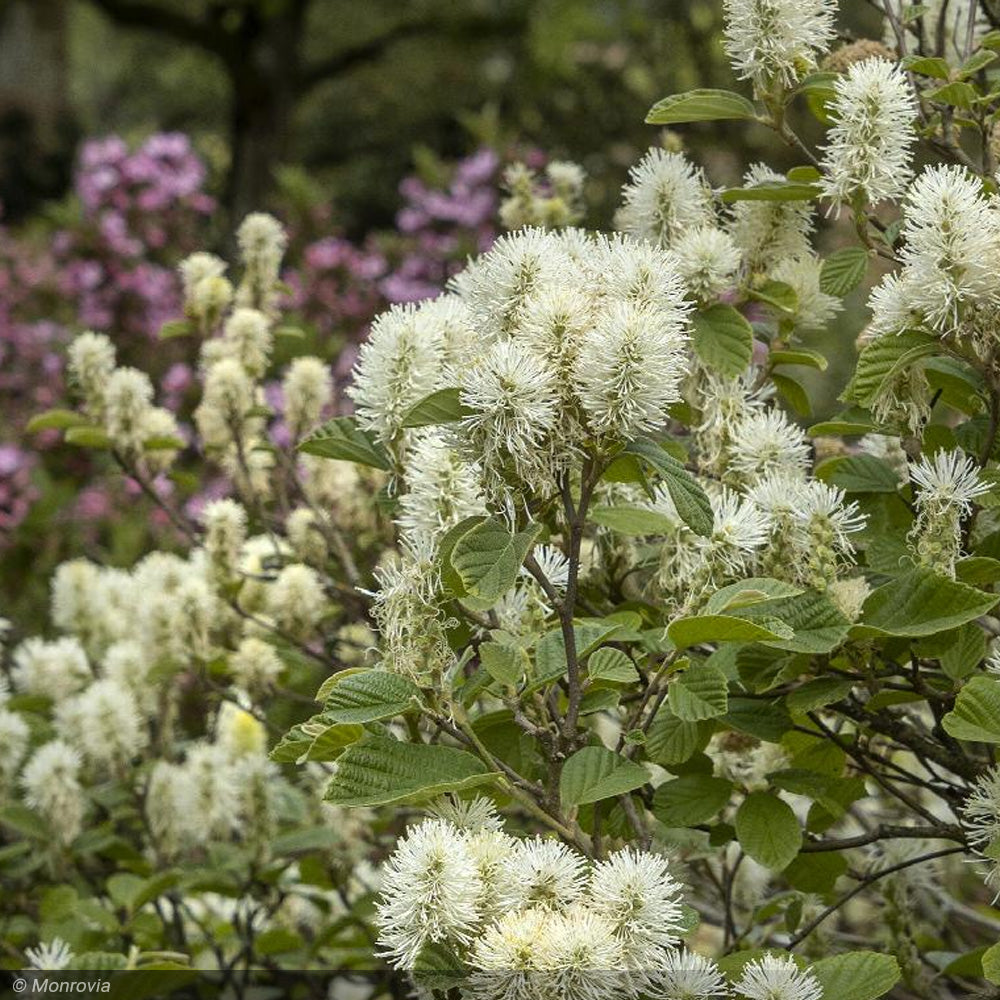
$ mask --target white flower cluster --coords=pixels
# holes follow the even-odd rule
[[[220,462],[245,497],[269,497],[274,459],[266,443],[266,424],[270,414],[261,382],[271,368],[274,349],[274,327],[281,290],[279,274],[287,237],[278,221],[260,212],[247,217],[236,234],[244,272],[236,291],[225,277],[226,264],[211,254],[195,253],[179,265],[185,294],[185,311],[203,337],[200,362],[204,383],[202,397],[194,417],[203,444]],[[292,440],[298,440],[322,418],[333,397],[332,377],[327,365],[315,356],[293,358],[282,379],[283,418]]]
[[[519,839],[506,834],[489,801],[478,799],[468,802],[443,801],[436,808],[438,816],[411,826],[383,867],[376,920],[382,952],[396,968],[411,970],[434,953],[434,967],[464,972],[463,993],[478,1000],[532,1000],[540,995],[556,1000],[601,1000],[612,995],[622,997],[650,996],[666,1000],[718,1000],[727,996],[754,1000],[822,1000],[822,991],[814,977],[789,959],[768,957],[749,963],[731,988],[713,961],[683,948],[684,918],[680,885],[674,878],[668,858],[627,847],[593,863],[557,840]]]
[[[377,319],[361,352],[352,390],[361,423],[399,451],[405,482],[408,468],[423,468],[430,448],[426,438],[404,432],[405,417],[418,402],[435,390],[457,386],[467,414],[447,440],[482,477],[481,489],[487,497],[511,502],[524,490],[555,492],[555,477],[587,441],[619,441],[663,424],[687,368],[685,345],[689,305],[675,259],[657,248],[624,240],[591,237],[572,229],[556,234],[528,228],[502,238],[455,280],[452,294],[417,307],[397,307]],[[410,528],[436,531],[455,515],[415,504],[406,513]],[[465,509],[477,504],[478,489],[466,478],[460,491]],[[434,462],[445,470],[451,461],[443,454]]]
[[[116,450],[127,460],[135,462],[141,459],[145,467],[154,475],[170,468],[184,442],[171,410],[153,405],[153,387],[147,374],[132,367],[116,367],[115,348],[106,336],[87,331],[76,338],[69,347],[68,368],[70,379],[80,393],[84,412],[107,436]]]
[[[970,841],[987,865],[985,884],[1000,895],[1000,767],[994,766],[978,779],[962,808],[962,814]]]
[[[506,229],[517,229],[527,226],[555,228],[577,224],[584,214],[583,191],[586,176],[579,164],[563,161],[551,161],[546,165],[542,179],[524,163],[514,163],[504,171],[503,183],[508,195],[501,204],[499,212],[500,221]]]

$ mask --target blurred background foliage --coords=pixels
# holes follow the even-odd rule
[[[183,419],[197,345],[155,342],[160,325],[179,308],[175,263],[196,246],[227,251],[234,226],[250,209],[271,209],[292,229],[289,263],[299,324],[343,379],[369,319],[388,303],[427,295],[495,233],[498,172],[512,160],[574,159],[587,170],[585,226],[609,227],[627,169],[664,136],[642,120],[650,106],[664,95],[697,87],[738,88],[722,50],[720,0],[0,0],[0,612],[31,627],[42,610],[48,573],[59,560],[83,552],[100,562],[125,566],[152,543],[170,545],[142,497],[114,492],[115,472],[25,429],[28,417],[67,398],[62,376],[64,346],[72,334],[90,325],[114,336],[124,362],[155,356],[160,367],[158,391]],[[762,158],[780,170],[799,162],[767,129],[723,122],[685,126],[682,141],[716,186],[737,185],[747,164]],[[865,300],[863,290],[853,293],[845,316],[816,342],[845,379]],[[841,0],[844,38],[880,36],[880,18],[871,0]],[[834,395],[809,383],[817,416],[831,412]],[[812,145],[823,139],[820,125],[805,114],[797,126]],[[820,235],[821,248],[845,241],[829,219]],[[163,486],[196,497],[204,485],[174,481]],[[180,176],[188,179],[185,197],[162,202]],[[147,171],[127,184],[121,170]]]
[[[130,139],[159,129],[188,132],[213,166],[224,204],[237,216],[266,203],[283,183],[295,197],[327,196],[351,232],[391,222],[399,180],[411,166],[415,148],[426,147],[441,155],[461,155],[474,145],[538,144],[550,155],[580,160],[594,179],[596,203],[608,209],[624,170],[654,137],[642,120],[649,105],[668,91],[732,83],[720,43],[720,3],[713,0],[251,0],[0,0],[0,194],[8,218],[25,218],[45,200],[66,191],[75,144],[80,137],[113,132]],[[751,130],[719,147],[720,128],[695,129],[696,145],[707,145],[730,177],[768,136]]]

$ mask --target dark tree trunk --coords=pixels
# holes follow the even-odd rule
[[[231,144],[232,158],[226,193],[226,203],[234,227],[249,212],[262,208],[274,184],[274,171],[287,155],[293,118],[300,93],[301,54],[305,4],[296,4],[282,16],[262,22],[251,16],[244,22],[240,57],[227,62],[232,88]]]

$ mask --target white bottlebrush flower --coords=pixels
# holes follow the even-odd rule
[[[542,572],[551,584],[558,590],[565,590],[569,580],[569,560],[557,547],[550,545],[536,546],[532,553]],[[521,576],[534,579],[527,570],[522,567]]]
[[[611,924],[622,947],[623,964],[628,968],[642,972],[657,968],[664,950],[676,946],[681,930],[680,886],[671,873],[669,860],[661,855],[626,848],[612,854],[605,860],[595,865],[583,906]]]
[[[648,973],[649,982],[645,987],[646,994],[653,1000],[719,1000],[729,995],[725,979],[714,961],[694,952],[678,948],[665,952],[658,967]]]
[[[246,429],[247,415],[255,403],[254,385],[241,364],[233,358],[224,358],[211,365],[206,374],[202,399],[194,414],[196,423],[204,444],[209,448],[224,448]]]
[[[147,469],[154,477],[169,470],[183,445],[183,440],[176,417],[173,412],[164,407],[150,406],[144,411],[137,432],[137,439],[145,443],[144,461]]]
[[[40,943],[37,947],[25,949],[25,956],[29,962],[29,970],[46,971],[60,971],[70,968],[76,960],[76,956],[68,943],[58,937],[52,937],[49,941]]]
[[[404,417],[414,405],[438,387],[443,361],[443,345],[439,324],[428,321],[420,308],[412,305],[397,305],[375,318],[367,340],[362,344],[354,374],[354,385],[347,390],[355,403],[361,425],[376,432],[382,441],[389,441],[400,433]]]
[[[521,840],[507,862],[504,882],[500,887],[500,904],[503,909],[514,909],[526,907],[562,908],[579,899],[584,889],[586,868],[583,858],[559,840],[537,838]]]
[[[233,310],[223,326],[222,346],[224,356],[233,358],[239,362],[251,378],[256,380],[262,378],[269,366],[273,347],[273,339],[270,320],[264,313],[254,308],[241,307]]]
[[[434,561],[434,551],[425,540],[419,545],[404,539],[401,553],[376,569],[374,574],[380,587],[374,596],[372,613],[381,637],[380,650],[381,664],[385,669],[402,674],[421,684],[430,682],[452,663],[454,656],[445,633],[447,620],[438,605],[439,574]]]
[[[733,284],[741,262],[741,252],[729,234],[711,225],[687,230],[673,244],[678,268],[693,296],[700,301],[710,301]]]
[[[793,512],[794,518],[805,532],[822,522],[830,534],[832,544],[845,551],[850,551],[851,544],[847,536],[864,528],[867,516],[860,513],[856,502],[845,503],[845,491],[816,480],[810,480],[801,484],[794,492],[795,504]]]
[[[827,596],[849,622],[855,623],[861,620],[863,606],[871,592],[871,587],[863,576],[856,576],[832,581],[827,588]]]
[[[236,236],[244,271],[237,295],[237,304],[267,311],[274,307],[282,258],[288,242],[287,234],[279,222],[272,216],[260,212],[247,215],[236,232]]]
[[[423,539],[432,547],[449,528],[468,517],[485,513],[480,470],[475,462],[471,462],[453,448],[439,430],[429,430],[417,436],[405,455],[403,476],[406,488],[399,501],[400,512],[397,522],[402,533],[419,547]]]
[[[542,288],[526,301],[521,320],[512,335],[521,340],[553,370],[565,381],[572,370],[583,336],[594,320],[594,304],[590,297],[580,294],[580,289],[567,284],[557,284]]]
[[[816,55],[826,52],[835,36],[836,0],[724,0],[725,26],[725,47],[737,76],[751,81],[758,96],[769,94],[775,87],[788,88],[816,67]]]
[[[620,987],[626,986],[621,942],[611,922],[580,904],[575,904],[562,913],[553,914],[549,920],[541,964],[550,972],[546,979],[552,996],[572,1000],[606,1000],[610,997],[623,995]],[[633,991],[625,989],[626,996]]]
[[[734,427],[730,441],[728,466],[748,485],[772,475],[779,474],[793,479],[804,478],[811,451],[804,433],[782,410],[772,408],[749,414]]]
[[[768,787],[767,775],[786,768],[790,765],[788,755],[780,744],[763,742],[752,736],[734,731],[727,731],[714,734],[705,751],[712,761],[717,775],[740,785],[748,791],[762,790]]]
[[[106,335],[87,331],[74,338],[67,349],[69,378],[79,393],[89,415],[97,419],[104,419],[105,394],[108,380],[115,369],[115,347]]]
[[[462,799],[453,794],[440,797],[431,804],[430,811],[437,817],[448,822],[458,829],[474,833],[485,831],[501,831],[503,826],[503,821],[496,811],[496,807],[492,800],[479,795],[471,799]]]
[[[812,253],[810,237],[814,227],[814,207],[809,201],[777,202],[746,200],[736,202],[732,208],[731,236],[743,254],[748,268],[752,271],[760,270],[776,260],[801,258]],[[752,187],[767,183],[783,182],[787,179],[763,163],[754,163],[743,177],[743,186]]]
[[[132,692],[141,711],[148,717],[155,715],[159,708],[159,690],[156,683],[149,675],[154,662],[139,639],[123,639],[115,642],[107,648],[102,661],[102,672],[104,676]]]
[[[284,665],[274,645],[251,635],[241,640],[239,646],[228,658],[228,665],[236,682],[248,691],[255,692],[266,690],[273,686],[284,670]]]
[[[478,868],[467,850],[464,835],[447,821],[431,819],[409,829],[381,870],[380,898],[377,904],[375,922],[379,932],[378,942],[384,956],[397,968],[412,968],[424,946],[428,943],[470,945],[480,917],[477,903],[482,889]]]
[[[69,636],[47,642],[37,636],[25,640],[14,649],[11,676],[15,689],[26,693],[47,696],[58,702],[80,690],[93,678],[86,654],[78,639]]]
[[[871,58],[854,64],[835,81],[835,96],[828,110],[833,123],[823,157],[823,177],[820,183],[824,195],[837,206],[848,204],[856,197],[871,205],[901,196],[912,176],[911,158],[916,136],[914,123],[917,112],[917,102],[905,72],[892,62],[881,58]]]
[[[690,306],[685,300],[686,288],[679,269],[677,255],[649,242],[638,242],[625,236],[619,234],[609,237],[601,235],[591,243],[592,258],[588,267],[589,280],[595,283],[599,304],[614,302],[640,308],[647,307],[675,316],[680,322]]]
[[[685,231],[712,223],[713,213],[710,189],[702,171],[689,162],[684,155],[654,147],[630,170],[628,182],[622,189],[622,204],[615,218],[616,228],[634,238],[668,247]]]
[[[312,633],[327,610],[328,604],[320,575],[311,567],[298,563],[292,563],[282,569],[268,589],[268,608],[276,623],[282,628],[294,635],[305,637]]]
[[[910,478],[915,490],[914,499],[917,515],[911,530],[910,539],[922,564],[951,573],[962,550],[962,521],[971,513],[974,500],[988,490],[988,484],[981,479],[975,461],[960,449],[949,451],[940,450],[931,458],[925,456],[910,466]]]
[[[822,987],[810,972],[801,971],[791,958],[768,955],[751,962],[744,967],[742,977],[733,985],[737,995],[752,1000],[824,1000]]]
[[[93,644],[98,638],[100,610],[95,601],[100,592],[101,570],[97,565],[85,559],[76,559],[61,563],[53,575],[50,586],[51,595],[50,608],[53,624],[62,631],[76,634],[88,649],[93,649]]]
[[[977,779],[961,810],[965,828],[972,844],[988,864],[985,882],[992,890],[1000,892],[1000,855],[996,852],[1000,844],[1000,767],[994,766]]]
[[[134,455],[141,452],[146,437],[145,428],[145,417],[151,406],[153,395],[153,388],[148,375],[136,368],[122,367],[114,370],[107,379],[104,389],[105,397],[105,428],[115,447],[128,454]]]
[[[462,403],[473,412],[462,420],[461,429],[471,447],[471,453],[481,457],[484,471],[491,478],[503,478],[508,470],[531,484],[545,473],[540,452],[549,435],[555,430],[558,420],[558,380],[554,372],[524,345],[514,340],[497,341],[481,362],[465,374],[461,395]]]
[[[552,918],[550,912],[537,908],[530,908],[506,913],[475,940],[469,955],[469,962],[475,971],[469,977],[464,989],[473,1000],[536,1000],[540,996],[544,996],[550,973],[541,971],[544,957],[548,950]]]
[[[202,518],[205,527],[204,546],[214,573],[221,582],[229,581],[236,575],[247,534],[247,515],[243,506],[230,498],[223,498],[206,503]]]
[[[973,500],[989,490],[989,484],[981,480],[976,462],[959,448],[947,452],[942,449],[936,452],[932,458],[925,456],[909,467],[910,479],[918,489],[915,499],[919,508],[930,509],[955,508],[963,517],[971,513]]]
[[[14,779],[27,751],[30,733],[27,723],[19,713],[6,710],[0,700],[0,800],[3,796],[3,791]]]
[[[123,768],[131,762],[148,742],[148,734],[135,697],[129,688],[115,680],[104,678],[93,683],[85,691],[60,705],[56,717],[66,723],[60,727],[81,751],[88,762],[100,768]]]
[[[756,553],[767,541],[770,524],[769,516],[751,502],[727,488],[712,493],[709,497],[714,515],[713,529],[708,539],[699,539],[698,543],[703,549],[708,560],[724,572],[733,575],[738,575],[750,566]]]
[[[789,285],[796,292],[796,305],[790,318],[796,327],[804,331],[824,329],[832,318],[842,309],[842,302],[839,298],[824,293],[820,286],[821,260],[812,254],[781,260],[768,271],[772,279]]]
[[[669,311],[614,302],[605,309],[582,343],[577,364],[576,382],[581,404],[593,431],[601,436],[623,439],[657,428],[666,421],[668,408],[680,399],[679,385],[687,371],[685,317],[679,309]]]
[[[189,300],[200,283],[208,279],[219,278],[225,275],[227,268],[226,262],[216,255],[208,252],[200,251],[191,254],[180,262],[178,267],[185,299]]]
[[[979,305],[998,302],[994,262],[1000,252],[1000,209],[984,195],[981,180],[958,166],[930,166],[919,175],[907,194],[904,215],[902,260],[912,279],[907,286],[911,299],[911,307],[920,312],[931,327],[942,334],[952,331],[958,324],[963,307],[971,303]]]
[[[224,750],[230,760],[237,761],[247,757],[265,758],[267,749],[267,733],[263,723],[250,712],[230,701],[224,701],[220,707],[215,720],[215,744]]]
[[[30,757],[21,774],[21,783],[24,790],[26,804],[42,816],[57,841],[65,846],[71,843],[81,831],[86,804],[79,778],[81,762],[79,754],[65,742],[57,739],[44,744]]]
[[[231,836],[240,826],[240,792],[235,773],[235,766],[227,749],[218,744],[200,743],[189,748],[174,793],[176,797],[175,807],[180,813],[174,820],[181,838],[188,844],[203,845],[213,840]],[[147,806],[152,796],[147,794]]]
[[[467,304],[480,335],[489,341],[497,336],[512,333],[521,321],[526,307],[531,298],[545,289],[562,285],[574,286],[579,280],[579,273],[560,239],[553,234],[537,228],[526,228],[500,237],[488,253],[484,254],[453,281],[452,285]]]
[[[896,335],[907,329],[921,325],[922,317],[915,288],[916,276],[913,272],[905,270],[887,273],[871,290],[867,304],[872,313],[872,319],[864,334],[864,340],[870,341],[882,336]]]
[[[319,421],[326,407],[330,404],[333,394],[332,376],[328,365],[319,358],[311,356],[304,356],[293,359],[289,366],[282,381],[284,404],[284,417],[293,438],[297,439],[307,430]]]

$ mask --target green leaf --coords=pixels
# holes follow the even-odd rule
[[[143,450],[147,452],[164,451],[174,451],[181,450],[186,447],[185,441],[178,437],[167,435],[147,438],[143,443]]]
[[[760,864],[773,871],[780,871],[790,864],[799,852],[803,841],[802,830],[791,807],[776,796],[766,792],[752,792],[747,797],[736,812],[735,825],[738,840],[745,853]]]
[[[681,720],[692,722],[718,717],[726,713],[728,706],[728,683],[725,675],[717,668],[705,663],[693,663],[671,680],[668,690],[668,699],[671,711]]]
[[[930,100],[964,109],[969,109],[976,103],[978,96],[976,89],[969,83],[962,81],[953,81],[941,87],[925,92],[924,96]]]
[[[705,611],[709,614],[718,614],[736,609],[748,607],[770,599],[796,596],[804,592],[803,587],[767,577],[751,577],[723,587],[711,595],[705,604]]]
[[[827,483],[838,487],[849,493],[897,493],[900,483],[897,474],[888,463],[869,454],[861,453],[852,455],[834,457],[820,464],[816,470],[816,477]]]
[[[936,57],[926,57],[911,55],[901,60],[901,66],[909,71],[924,76],[949,81],[951,71],[946,59]]]
[[[793,637],[794,631],[778,619],[769,619],[757,622],[734,616],[718,614],[708,614],[677,619],[668,626],[668,636],[679,650],[703,643],[716,642],[747,642],[789,639]]]
[[[745,370],[750,361],[753,350],[753,331],[749,322],[733,306],[717,303],[695,314],[693,318],[693,346],[701,361],[712,371],[724,376],[736,376]]]
[[[874,1000],[885,995],[899,981],[901,974],[897,961],[894,956],[870,951],[862,951],[838,955],[823,959],[812,965],[811,971],[823,988],[823,996],[839,1000]]]
[[[865,601],[862,611],[862,624],[853,628],[852,633],[862,637],[885,635],[916,637],[927,636],[958,627],[986,613],[996,605],[998,597],[937,574],[926,568],[917,568],[875,590]]]
[[[849,247],[833,253],[823,261],[820,277],[820,290],[829,295],[843,298],[859,285],[865,276],[869,257],[868,251],[860,247]]]
[[[404,713],[411,708],[421,692],[409,679],[398,674],[383,670],[368,670],[346,676],[328,692],[323,713],[336,723],[367,723],[393,717]]]
[[[517,687],[527,671],[529,664],[524,650],[517,647],[496,642],[485,642],[479,646],[479,654],[483,667],[493,679],[508,687]]]
[[[604,747],[590,746],[579,750],[565,762],[560,778],[560,797],[563,805],[567,807],[583,805],[629,792],[647,783],[649,775],[645,768]]]
[[[451,563],[451,555],[457,542],[473,528],[486,522],[487,518],[483,515],[473,515],[463,519],[453,526],[443,535],[438,544],[436,563],[440,571],[443,586],[453,597],[460,598],[467,596],[467,592],[461,578]]]
[[[67,443],[87,448],[98,449],[109,449],[112,445],[111,439],[104,429],[97,426],[85,425],[78,425],[67,429],[64,436]]]
[[[942,725],[946,732],[957,739],[994,744],[1000,744],[1000,681],[991,677],[977,676],[969,680],[959,692],[954,708],[942,718]]]
[[[724,189],[721,194],[722,201],[726,203],[741,201],[759,201],[776,202],[807,201],[818,197],[822,189],[814,184],[776,181],[767,181],[748,187]]]
[[[809,427],[807,433],[810,437],[825,436],[860,436],[879,430],[868,412],[858,407],[852,407],[826,421],[819,422]]]
[[[701,742],[701,734],[698,724],[679,719],[667,710],[661,708],[647,734],[645,749],[646,756],[656,763],[667,766],[685,762],[698,750]]]
[[[175,339],[190,336],[196,332],[195,327],[187,320],[180,319],[166,322],[161,327],[158,335],[161,340]]]
[[[904,371],[921,358],[936,353],[940,345],[939,338],[914,330],[908,330],[896,335],[888,335],[880,337],[865,347],[860,354],[854,375],[841,396],[844,401],[852,401],[868,407],[878,395],[883,386],[896,375]]]
[[[774,350],[769,353],[768,359],[772,367],[783,365],[794,365],[810,367],[824,372],[828,366],[828,361],[823,355],[815,351],[802,348]]]
[[[631,683],[639,680],[639,675],[633,662],[623,651],[610,647],[602,647],[589,656],[586,669],[591,680],[601,680],[617,683]]]
[[[796,714],[804,714],[826,706],[842,699],[848,695],[854,686],[854,681],[833,678],[819,678],[808,682],[786,696],[785,702],[789,711]]]
[[[541,529],[541,525],[533,524],[513,536],[501,520],[493,518],[474,527],[459,538],[451,552],[450,563],[458,575],[467,593],[483,601],[495,602],[514,585],[524,561]]]
[[[847,860],[841,854],[834,852],[811,852],[801,854],[784,870],[783,876],[792,887],[802,892],[824,894],[832,892],[838,879],[846,873],[849,866]]]
[[[64,430],[72,427],[86,425],[88,421],[86,417],[74,411],[63,409],[50,409],[31,418],[26,425],[25,430],[30,434],[45,430],[54,429]]]
[[[660,474],[680,517],[696,534],[707,537],[711,534],[714,523],[714,515],[707,495],[681,463],[653,441],[646,439],[632,441],[624,451],[641,458]]]
[[[477,758],[463,750],[437,745],[403,743],[387,737],[376,737],[349,747],[337,761],[337,768],[325,795],[326,801],[343,806],[373,806],[409,802],[423,802],[446,792],[463,790],[488,784],[500,776],[493,772],[489,772]]]
[[[620,534],[632,536],[662,535],[675,528],[675,522],[669,517],[657,511],[646,508],[626,506],[597,506],[588,513],[591,520]]]
[[[315,430],[299,444],[298,450],[310,455],[362,464],[386,471],[391,471],[391,462],[387,453],[369,432],[360,428],[353,417],[337,417],[326,422]]]
[[[982,968],[984,977],[990,982],[994,984],[1000,985],[1000,942],[988,948],[982,956]]]
[[[665,125],[702,121],[739,119],[750,120],[756,118],[756,111],[752,103],[740,95],[729,91],[713,89],[696,89],[682,94],[668,96],[655,104],[645,118],[646,124]]]
[[[448,387],[436,391],[423,398],[408,411],[403,420],[402,427],[413,428],[450,423],[461,419],[473,411],[461,403],[461,389],[457,387]]]
[[[282,338],[298,340],[306,340],[306,333],[300,327],[288,324],[284,324],[277,327],[274,331],[275,338]]]
[[[772,306],[780,312],[790,316],[795,314],[798,307],[798,296],[794,288],[786,283],[769,279],[759,286],[750,290],[748,294],[754,299],[763,302]]]
[[[548,631],[537,644],[535,653],[536,671],[531,688],[537,687],[563,676],[567,669],[565,641],[560,627]],[[603,642],[622,629],[621,623],[606,621],[575,622],[573,626],[574,640],[578,661],[590,655]]]
[[[701,824],[714,818],[729,801],[733,788],[732,783],[724,779],[698,774],[691,774],[674,779],[659,786],[654,795],[652,809],[656,818],[666,826],[685,827]]]
[[[789,404],[796,413],[804,418],[812,415],[812,407],[806,390],[798,381],[788,376],[773,372],[771,379],[780,394]]]

